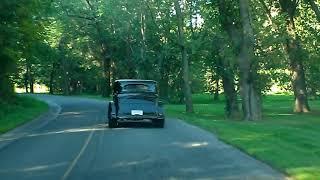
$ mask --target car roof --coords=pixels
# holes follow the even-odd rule
[[[115,82],[152,82],[156,83],[157,82],[153,80],[149,80],[137,79],[117,79],[119,80],[115,80]]]

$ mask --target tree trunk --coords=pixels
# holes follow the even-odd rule
[[[149,68],[150,64],[147,59],[146,56],[147,45],[146,44],[146,18],[144,4],[141,4],[144,2],[141,2],[140,13],[140,32],[141,36],[140,49],[140,56],[141,58],[140,69],[143,73],[142,74],[143,79],[150,79],[150,72],[151,68],[150,67]]]
[[[136,78],[137,74],[136,76],[135,66],[135,63],[133,62],[132,55],[132,48],[130,42],[130,38],[128,35],[126,43],[126,61],[128,70],[127,77],[127,78],[132,79]]]
[[[292,73],[292,85],[294,93],[295,99],[294,112],[308,112],[310,111],[310,107],[309,107],[307,94],[306,87],[305,74],[303,64],[301,59],[301,55],[297,54],[297,53],[301,52],[299,45],[299,43],[295,40],[288,40],[287,44],[287,48],[289,56],[290,62],[290,66]]]
[[[167,101],[168,99],[169,101],[168,94],[169,86],[168,81],[169,83],[169,77],[167,73],[161,75],[159,84],[160,90],[159,90],[160,92],[159,93],[161,98]]]
[[[225,59],[220,59],[218,62],[218,69],[221,73],[222,80],[225,96],[226,97],[225,112],[227,118],[234,119],[240,116],[239,109],[237,99],[237,94],[235,88],[234,76],[234,72],[228,61],[222,61]],[[220,0],[218,1],[218,5],[220,16],[220,21],[223,28],[227,33],[233,45],[234,49],[239,49],[241,45],[240,44],[240,32],[238,31],[231,14],[229,14],[230,12],[229,8],[226,1],[224,0]],[[239,56],[239,52],[235,51],[234,53],[237,57]]]
[[[29,93],[28,89],[29,89],[30,86],[30,91],[31,93],[30,81],[31,77],[30,73],[31,75],[30,68],[30,64],[28,58],[26,61],[26,68],[25,81],[25,85],[26,93]]]
[[[223,0],[218,0],[219,6],[220,19],[222,26],[227,33],[232,42],[235,49],[235,53],[237,61],[239,66],[240,76],[240,92],[242,100],[242,110],[244,115],[244,119],[249,120],[258,120],[262,118],[260,92],[256,88],[255,84],[254,77],[257,76],[256,70],[253,66],[252,60],[254,56],[253,49],[254,40],[252,28],[250,22],[249,9],[249,5],[247,0],[239,0],[240,10],[240,15],[241,23],[237,22],[237,20],[230,12],[233,8],[227,1]],[[230,96],[232,101],[234,98],[232,90],[231,89]],[[239,31],[239,28],[243,28],[243,32]]]
[[[285,48],[288,55],[289,62],[290,64],[290,68],[292,72],[292,86],[295,98],[294,112],[298,112],[302,113],[311,111],[309,106],[306,88],[306,84],[305,75],[302,57],[302,49],[298,35],[296,34],[296,30],[294,21],[294,17],[296,10],[296,5],[295,1],[279,0],[281,7],[283,11],[287,17],[287,27],[288,37],[286,42],[286,46]]]
[[[294,93],[295,99],[294,113],[295,112],[309,112],[310,110],[310,106],[309,108],[307,93],[306,89],[305,74],[303,64],[300,58],[296,55],[294,54],[298,53],[299,45],[293,40],[292,42],[288,42],[288,47],[290,63],[291,70],[293,74],[292,75],[292,85]]]
[[[61,37],[58,47],[58,49],[60,54],[59,61],[61,65],[62,74],[63,88],[63,94],[66,95],[70,95],[70,84],[69,79],[68,64],[67,59],[65,57],[65,53],[64,46],[66,39],[66,37],[62,36],[64,37]]]
[[[166,68],[165,63],[164,57],[163,53],[162,53],[158,55],[158,59],[159,75],[160,78],[159,83],[159,93],[161,98],[165,100],[167,100],[169,99],[168,95],[169,85],[169,76],[167,72],[168,69]]]
[[[230,66],[230,62],[227,61],[229,60],[223,59],[220,56],[217,63],[217,73],[222,77],[222,81],[225,98],[225,115],[227,119],[234,119],[238,118],[240,114],[239,112],[239,108],[237,100],[237,93],[235,89],[234,73],[232,68]]]
[[[62,75],[63,81],[63,94],[68,96],[69,94],[70,96],[70,89],[69,74],[67,66],[67,63],[65,58],[61,58],[62,64],[62,71],[63,71]]]
[[[101,89],[101,93],[102,97],[109,97],[111,93],[111,84],[110,80],[111,80],[110,76],[111,72],[111,55],[110,50],[108,46],[107,40],[105,38],[99,22],[95,22],[97,32],[99,36],[99,40],[101,56],[102,60],[102,76]],[[87,1],[87,2],[90,6],[92,9],[92,5]]]
[[[220,79],[218,75],[215,75],[214,79],[215,85],[214,92],[214,96],[213,100],[216,101],[220,100],[219,99],[219,92],[220,88],[219,83]]]
[[[103,64],[103,72],[102,89],[102,96],[105,97],[109,97],[111,93],[111,87],[110,83],[111,84],[110,80],[111,80],[110,76],[111,64],[111,59],[107,57],[105,59],[104,57]]]
[[[116,72],[115,74],[116,70],[116,65],[113,59],[111,59],[110,74],[109,72],[110,76],[110,95],[112,94],[112,90],[113,84],[116,78]]]
[[[28,75],[27,71],[24,75],[24,85],[26,93],[29,93],[28,81],[28,77],[27,73]],[[28,72],[28,69],[27,70]]]
[[[27,65],[29,70],[28,73],[28,77],[29,83],[30,93],[32,93],[33,95],[34,91],[34,79],[31,67],[32,67],[30,62],[28,61],[27,60]]]
[[[11,97],[14,95],[13,84],[10,79],[9,77],[12,72],[11,73],[11,68],[16,66],[10,57],[6,55],[1,51],[3,47],[0,44],[0,102],[5,100],[6,101],[14,99]]]
[[[95,87],[95,91],[98,93],[99,93],[101,88],[100,89],[100,84],[102,83],[97,83]]]
[[[242,99],[242,104],[244,116],[244,119],[249,120],[258,120],[262,119],[261,100],[260,93],[255,85],[255,81],[254,77],[258,75],[255,68],[253,67],[254,51],[254,37],[252,28],[250,22],[250,18],[249,9],[250,9],[248,0],[239,0],[240,10],[240,16],[242,23],[243,31],[243,35],[242,44],[240,48],[240,53],[238,57],[239,68],[240,72],[240,91]]]
[[[191,90],[189,76],[189,64],[187,54],[187,50],[185,42],[185,37],[183,28],[184,26],[184,19],[180,6],[179,0],[175,0],[174,5],[175,3],[175,7],[178,23],[178,39],[181,50],[182,56],[182,63],[183,77],[184,91],[184,95],[186,106],[186,112],[190,113],[194,112],[193,111],[192,95]]]
[[[105,36],[102,28],[100,22],[95,19],[93,21],[95,25],[96,30],[98,35],[98,42],[100,46],[100,51],[102,59],[102,67],[103,65],[102,72],[102,76],[103,78],[101,84],[101,93],[103,97],[109,97],[111,93],[111,85],[110,87],[111,81],[110,74],[111,76],[111,53],[109,45],[107,40]],[[93,14],[97,16],[96,7],[92,4],[90,0],[86,0],[86,2]]]
[[[10,80],[7,74],[5,73],[7,72],[0,72],[0,102],[4,100],[11,100],[14,93],[12,82]]]
[[[55,71],[54,73],[55,69],[55,62],[54,64],[53,62],[52,67],[50,74],[49,87],[49,94],[54,94],[54,88],[53,90],[54,86],[53,84],[54,82],[54,77]]]
[[[223,87],[226,100],[225,110],[225,114],[228,119],[234,119],[239,117],[239,108],[237,100],[237,94],[235,90],[235,88],[234,79],[227,76],[223,76],[222,80],[223,84]]]
[[[33,95],[34,91],[34,78],[32,74],[30,72],[30,79],[29,83],[30,87],[30,93],[32,93]]]

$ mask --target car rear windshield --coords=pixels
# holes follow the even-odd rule
[[[155,84],[151,83],[146,84],[136,83],[133,84],[129,83],[131,84],[126,84],[122,86],[121,93],[125,93],[142,92],[156,92],[156,88]]]

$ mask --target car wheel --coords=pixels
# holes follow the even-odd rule
[[[154,120],[153,123],[154,127],[160,128],[164,128],[165,120],[163,119],[159,120]]]
[[[108,124],[109,128],[116,128],[117,126],[117,120],[113,118],[110,118]]]
[[[112,113],[111,103],[109,103],[108,108],[107,114],[108,122],[109,122],[112,117],[111,113]]]

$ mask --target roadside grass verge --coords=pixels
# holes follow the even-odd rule
[[[35,99],[31,97],[22,96],[18,96],[14,98],[16,99],[12,99],[10,103],[6,102],[1,102],[0,100],[0,134],[2,134],[6,132],[31,120],[32,120],[48,110],[48,105],[44,102]]]
[[[98,94],[90,94],[86,93],[78,94],[65,95],[61,93],[56,93],[51,95],[58,96],[71,97],[75,97],[86,98],[91,99],[104,100],[108,101],[112,99],[112,97],[102,97],[102,95]],[[37,93],[40,94],[50,95],[52,94],[46,93]]]
[[[296,179],[319,179],[320,175],[320,101],[309,101],[313,112],[305,114],[299,114],[293,113],[293,103],[292,96],[284,95],[270,95],[263,98],[263,120],[258,122],[238,121],[225,120],[224,115],[224,101],[212,102],[210,95],[194,95],[194,101],[198,104],[194,104],[195,114],[185,114],[185,105],[166,105],[166,114],[172,117],[176,117],[214,133],[222,140],[236,147],[250,155],[264,162]]]

